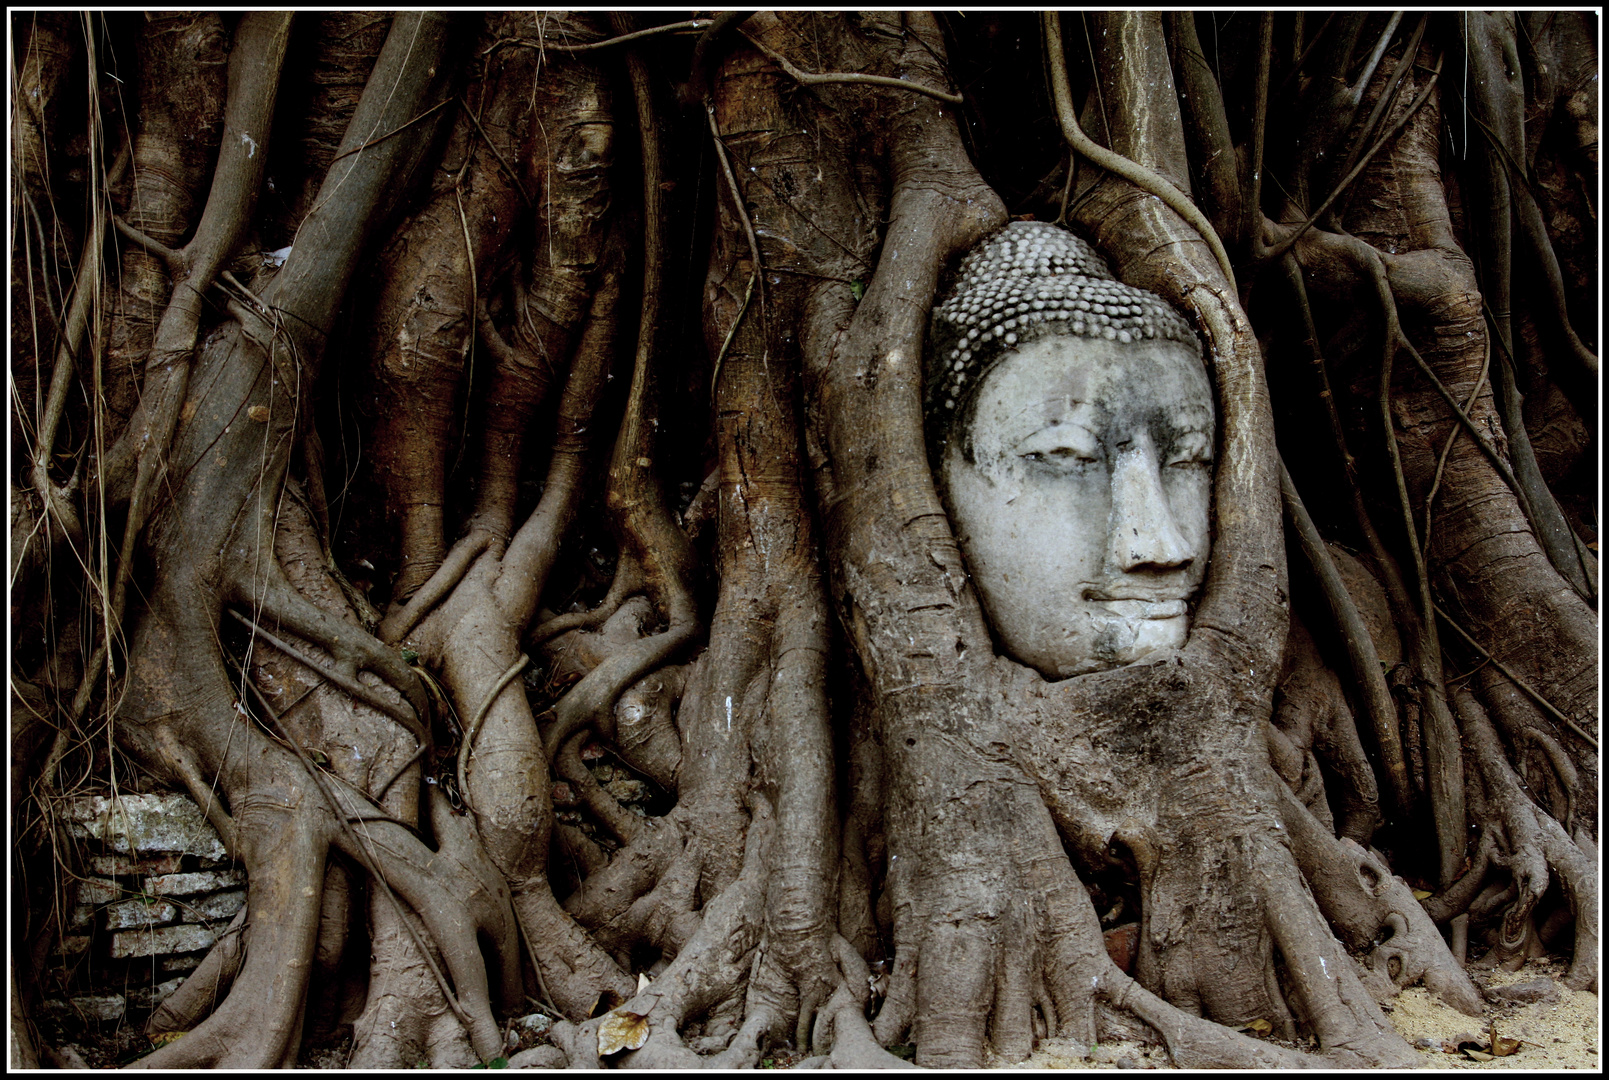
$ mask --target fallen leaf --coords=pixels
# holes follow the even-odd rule
[[[611,1055],[627,1049],[639,1049],[647,1042],[650,1032],[647,1015],[621,1010],[616,1010],[607,1015],[598,1028],[599,1052],[600,1057]]]
[[[1427,890],[1413,890],[1413,895],[1416,900],[1424,900],[1429,898],[1434,894]]]
[[[1240,1030],[1257,1038],[1267,1038],[1273,1031],[1271,1022],[1262,1018],[1251,1021],[1239,1029]]]
[[[186,1031],[170,1031],[156,1033],[149,1038],[152,1044],[157,1047],[162,1047],[177,1040],[187,1033]]]
[[[1488,1061],[1493,1060],[1494,1055],[1475,1049],[1466,1048],[1463,1052],[1468,1057],[1477,1061]]]
[[[1493,1056],[1502,1057],[1510,1056],[1518,1052],[1522,1045],[1520,1040],[1504,1037],[1499,1037],[1493,1040],[1491,1051]]]
[[[643,973],[639,973],[638,978],[637,993],[639,994],[648,989],[651,984],[651,980]]]
[[[260,422],[265,422],[269,419],[270,411],[266,406],[256,405],[248,408],[248,414],[251,419]]]

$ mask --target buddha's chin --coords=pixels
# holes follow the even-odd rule
[[[1189,615],[1181,614],[1165,618],[1113,619],[1106,623],[1096,637],[1092,656],[1074,673],[1080,674],[1126,666],[1157,653],[1181,648],[1188,636]]]
[[[1182,614],[1163,618],[1129,618],[1109,616],[1098,620],[1078,636],[1062,630],[1055,640],[1045,640],[1050,634],[1004,642],[1013,658],[1034,668],[1052,680],[1100,672],[1132,664],[1155,654],[1180,648],[1185,644],[1189,628],[1189,615]]]

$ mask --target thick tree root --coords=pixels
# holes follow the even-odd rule
[[[1483,1008],[1479,993],[1450,953],[1437,928],[1405,882],[1394,876],[1380,859],[1351,840],[1334,838],[1281,784],[1279,817],[1290,836],[1292,851],[1306,881],[1331,927],[1351,951],[1366,952],[1366,963],[1389,994],[1419,981],[1446,1003],[1471,1016],[1482,1016]]]
[[[1503,915],[1502,942],[1520,944],[1532,911],[1548,886],[1550,871],[1558,875],[1575,917],[1576,941],[1566,983],[1575,989],[1596,989],[1598,978],[1598,884],[1594,862],[1552,817],[1537,807],[1511,768],[1506,753],[1487,714],[1469,691],[1460,689],[1454,696],[1470,753],[1483,784],[1499,837],[1494,861],[1509,871],[1515,892],[1514,901]]]
[[[317,934],[319,897],[324,875],[326,843],[315,825],[316,817],[248,796],[235,799],[233,806],[249,874],[247,904],[253,915],[245,936],[245,959],[228,995],[211,1015],[180,1039],[162,1047],[135,1063],[143,1069],[202,1068],[281,1068],[293,1062],[299,1049],[305,990]]]
[[[249,908],[243,906],[194,972],[152,1013],[144,1029],[146,1035],[150,1038],[163,1033],[188,1031],[213,1011],[229,990],[239,971],[245,955],[244,938]]]

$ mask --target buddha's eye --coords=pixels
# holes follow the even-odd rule
[[[1035,467],[1061,473],[1080,473],[1103,460],[1100,445],[1093,433],[1079,425],[1061,423],[1051,425],[1036,432],[1020,442],[1016,448],[1017,457]]]
[[[1204,469],[1210,466],[1212,461],[1212,446],[1207,434],[1200,432],[1190,432],[1179,437],[1175,442],[1166,460],[1167,467],[1182,469]]]

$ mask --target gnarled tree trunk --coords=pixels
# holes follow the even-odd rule
[[[1042,1037],[1156,1039],[1180,1066],[1409,1065],[1415,1059],[1378,1004],[1414,981],[1472,1015],[1482,1002],[1464,966],[1568,950],[1571,987],[1596,989],[1597,628],[1595,348],[1582,306],[1595,296],[1595,22],[1589,14],[1245,16],[740,13],[695,17],[517,13],[13,16],[13,823],[22,940],[44,957],[51,812],[78,776],[189,791],[250,880],[245,916],[147,1022],[146,1067],[281,1067],[334,1042],[360,1067],[500,1063],[534,1003],[557,1022],[520,1064],[746,1067],[777,1051],[847,1067],[1020,1062]],[[924,349],[935,292],[962,253],[1015,216],[1062,222],[1091,241],[1118,277],[1175,305],[1204,342],[1219,416],[1210,565],[1184,646],[1114,670],[1055,681],[1000,654],[929,469],[922,419]],[[64,976],[14,964],[17,1045],[50,1058],[31,1017]],[[1132,964],[1104,932],[1136,922]]]

